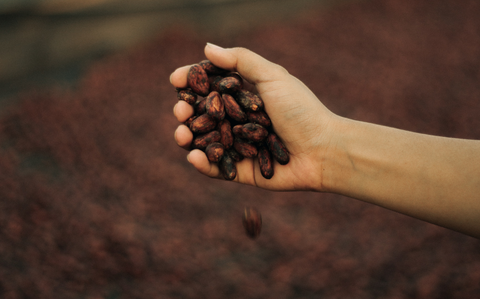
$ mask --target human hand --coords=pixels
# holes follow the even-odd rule
[[[338,117],[329,111],[303,83],[291,75],[283,68],[244,48],[238,48],[224,49],[214,45],[208,44],[205,48],[205,55],[214,65],[227,70],[238,72],[256,91],[264,101],[265,109],[271,119],[273,128],[290,152],[290,161],[286,166],[274,161],[274,176],[270,179],[266,179],[261,175],[258,163],[255,159],[245,159],[237,163],[237,174],[235,181],[271,190],[287,191],[292,190],[308,190],[327,191],[321,186],[324,173],[324,155],[331,147],[333,133],[332,124]],[[201,173],[213,178],[223,178],[217,165],[209,162],[204,152],[195,148],[187,156],[188,161]],[[184,125],[180,125],[175,132],[175,140],[179,146],[188,149],[193,139],[193,133]],[[170,75],[170,81],[174,87],[183,88],[187,86],[187,73],[190,66],[185,66],[177,69]],[[192,106],[183,101],[179,101],[174,108],[174,114],[178,120],[183,123],[194,113]]]

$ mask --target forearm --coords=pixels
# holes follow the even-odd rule
[[[329,191],[346,195],[474,236],[480,237],[480,141],[439,137],[415,133],[351,120],[341,119],[336,132],[338,136],[323,164],[323,189]]]

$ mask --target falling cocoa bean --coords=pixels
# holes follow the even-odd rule
[[[256,209],[252,207],[245,207],[244,212],[242,218],[242,222],[246,232],[249,237],[253,239],[257,238],[260,235],[262,227],[262,218],[260,212]]]

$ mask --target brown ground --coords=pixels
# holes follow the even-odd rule
[[[90,68],[75,90],[65,91],[59,89],[25,94],[21,103],[3,116],[1,124],[0,195],[0,298],[480,298],[480,242],[475,239],[349,198],[329,194],[299,193],[275,193],[203,177],[190,166],[172,138],[177,123],[171,112],[176,100],[175,92],[168,82],[168,76],[176,67],[202,60],[206,40],[225,46],[239,45],[247,47],[284,66],[308,85],[331,110],[343,116],[426,133],[480,139],[480,1],[375,0],[340,7],[328,12],[314,11],[294,22],[269,24],[228,38],[198,36],[190,29],[172,30],[146,45],[99,61]],[[257,241],[248,240],[240,223],[244,205],[255,205],[263,212],[264,231]]]

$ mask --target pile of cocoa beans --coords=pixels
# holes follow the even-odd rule
[[[217,67],[208,60],[204,60],[190,67],[187,77],[188,88],[177,89],[178,99],[189,103],[194,108],[195,114],[185,122],[194,135],[191,148],[203,150],[211,163],[217,163],[222,174],[226,180],[233,180],[237,175],[236,163],[245,158],[253,158],[257,157],[262,176],[269,179],[274,175],[273,158],[282,165],[289,163],[289,152],[273,130],[271,121],[264,109],[263,100],[256,94],[244,89],[243,78],[237,73],[231,72]]]

